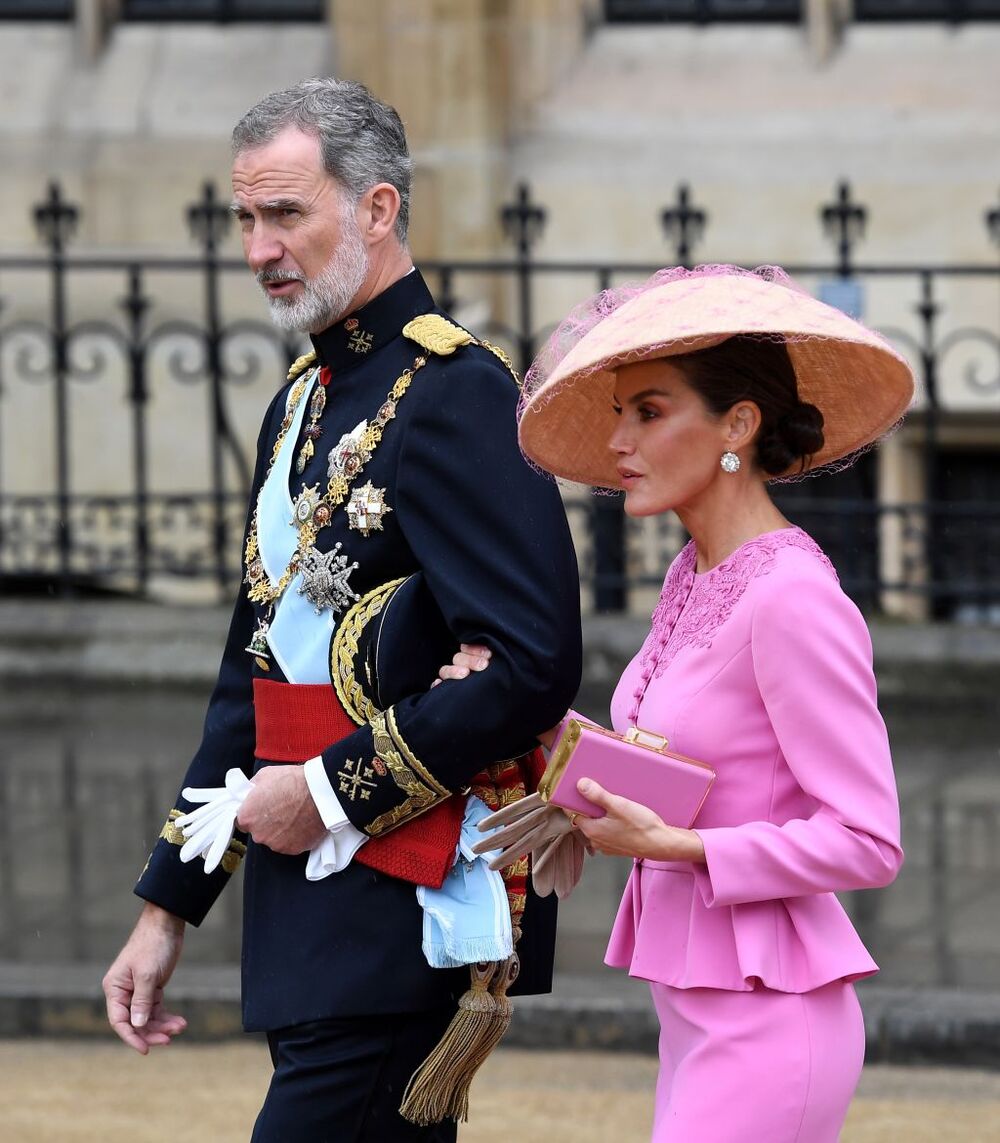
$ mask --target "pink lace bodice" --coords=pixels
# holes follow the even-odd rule
[[[668,570],[657,606],[652,617],[652,627],[641,654],[639,679],[629,711],[628,722],[635,726],[641,702],[650,681],[660,676],[683,648],[688,646],[709,647],[715,634],[729,616],[751,582],[772,569],[776,552],[790,546],[815,554],[837,580],[836,572],[826,555],[807,533],[794,526],[764,534],[744,543],[719,565],[702,575],[695,574],[696,554],[694,542],[690,541],[677,556]]]

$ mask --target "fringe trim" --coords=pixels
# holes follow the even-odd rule
[[[509,1026],[512,1015],[512,1005],[506,994],[519,972],[519,961],[516,952],[505,961],[470,965],[471,987],[459,1000],[458,1010],[441,1040],[408,1082],[399,1113],[410,1122],[423,1127],[438,1123],[447,1117],[464,1122],[468,1120],[469,1090],[479,1068],[499,1042]]]

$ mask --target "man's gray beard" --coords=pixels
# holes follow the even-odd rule
[[[326,266],[313,280],[301,279],[303,289],[299,297],[293,298],[267,296],[272,321],[282,330],[292,332],[317,333],[327,328],[347,313],[351,303],[364,282],[369,270],[369,259],[363,239],[352,214],[348,214],[344,220],[343,237]]]

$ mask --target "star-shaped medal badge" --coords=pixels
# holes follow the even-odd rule
[[[383,531],[383,517],[393,509],[385,502],[386,488],[375,488],[370,481],[363,486],[353,491],[347,506],[350,529],[359,530],[365,538],[373,531]]]
[[[302,491],[293,503],[293,517],[291,523],[300,528],[304,527],[312,521],[315,512],[321,501],[317,484],[310,487],[303,486]]]
[[[359,566],[357,562],[349,563],[347,554],[340,555],[342,545],[339,541],[329,552],[321,552],[312,546],[300,558],[298,569],[302,577],[302,585],[297,589],[314,605],[317,615],[327,608],[338,614],[361,598],[350,587],[349,576]]]

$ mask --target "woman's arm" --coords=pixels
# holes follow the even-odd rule
[[[815,804],[811,813],[780,824],[760,820],[733,827],[698,829],[705,851],[708,874],[701,881],[706,904],[720,906],[824,892],[884,886],[893,880],[902,862],[898,801],[886,730],[878,710],[870,637],[862,616],[832,578],[818,574],[782,584],[775,582],[757,603],[752,625],[753,672],[783,757],[798,784]]]

